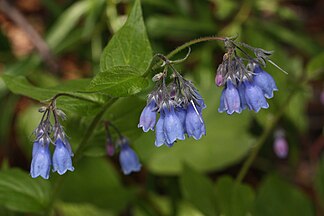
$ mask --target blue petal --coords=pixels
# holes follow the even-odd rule
[[[40,141],[35,141],[33,145],[32,153],[32,157],[34,157],[41,145],[39,142]]]
[[[225,87],[222,91],[220,99],[220,104],[218,110],[218,112],[222,113],[223,112],[227,110],[227,107],[225,106],[224,97]]]
[[[139,128],[142,127],[144,132],[146,132],[149,130],[154,130],[154,126],[156,122],[156,113],[154,110],[154,109],[156,105],[153,99],[143,110],[140,117],[140,121],[138,125]]]
[[[169,111],[168,108],[165,108],[164,110],[165,114],[164,123],[163,127],[165,136],[167,143],[167,144],[171,144],[175,142],[177,139],[182,140],[184,140],[185,139],[183,126],[180,120],[177,115],[176,115],[173,107],[171,107]]]
[[[241,109],[243,110],[247,108],[247,105],[245,97],[245,88],[243,83],[241,83],[237,86],[239,87],[237,88],[239,93],[240,99]]]
[[[156,131],[155,129],[156,135],[156,137],[155,144],[158,148],[159,147],[165,143],[166,143],[164,131],[163,127],[164,125],[164,114],[162,110],[160,116],[160,117],[156,125]]]
[[[51,164],[51,160],[49,147],[49,143],[45,144],[41,144],[37,142],[35,142],[34,145],[35,147],[35,144],[39,146],[35,148],[35,152],[33,154],[30,173],[32,178],[35,178],[39,176],[43,177],[44,179],[48,179],[49,177],[50,168]],[[34,148],[33,147],[33,152],[34,150]]]
[[[196,140],[200,139],[202,136],[206,134],[205,126],[202,118],[201,114],[196,112],[192,104],[189,104],[188,109],[187,107],[186,124],[186,130],[188,134],[189,137],[193,136]]]
[[[178,107],[175,112],[178,117],[180,120],[182,124],[184,129],[184,133],[186,133],[185,126],[186,114],[186,110],[183,108]]]
[[[55,150],[53,156],[53,171],[55,172],[57,171],[60,175],[64,174],[67,170],[74,171],[74,167],[72,165],[71,153],[62,141],[61,139],[57,139],[55,143]]]
[[[126,175],[130,174],[132,172],[136,172],[140,171],[141,167],[141,165],[137,156],[133,149],[130,148],[128,144],[122,144],[120,153],[119,158],[120,163],[123,173]]]
[[[224,93],[224,102],[226,109],[227,107],[227,112],[228,114],[232,114],[235,112],[240,113],[241,111],[240,101],[240,97],[237,89],[229,79],[227,82],[227,84]]]
[[[254,71],[255,73],[254,77],[253,78],[255,85],[256,85],[262,89],[263,93],[266,98],[272,98],[273,96],[273,91],[277,91],[278,89],[274,80],[272,76],[268,73],[263,70],[262,70],[260,66],[256,66]]]
[[[269,105],[266,100],[261,89],[252,82],[246,81],[244,81],[245,89],[245,98],[248,106],[250,110],[255,110],[253,111],[257,112],[262,108],[268,108],[269,106]]]

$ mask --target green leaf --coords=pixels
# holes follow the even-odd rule
[[[17,76],[6,74],[2,75],[2,77],[6,85],[13,93],[26,96],[39,101],[43,101],[51,98],[55,95],[61,93],[66,93],[72,96],[71,97],[63,96],[57,99],[57,106],[67,112],[70,113],[76,112],[82,114],[91,114],[96,112],[100,108],[102,104],[109,99],[109,97],[98,93],[92,93],[84,92],[84,89],[89,85],[90,79],[82,79],[69,81],[57,86],[53,87],[46,88],[42,88],[34,86],[23,76]]]
[[[20,170],[16,169],[0,171],[0,204],[12,210],[23,212],[41,212],[45,210],[49,203],[51,194],[51,190],[49,182],[45,180],[41,179],[33,179],[26,173]]]
[[[61,190],[60,197],[64,202],[77,203],[88,203],[96,206],[99,208],[111,211],[115,213],[120,211],[125,208],[128,202],[132,199],[133,191],[128,188],[123,187],[114,167],[113,168],[105,158],[89,158],[85,157],[76,165],[74,172],[67,175]]]
[[[273,175],[269,175],[264,181],[260,187],[257,196],[255,206],[255,215],[270,216],[276,215],[277,216],[285,216],[289,215],[300,216],[314,216],[314,210],[312,205],[309,199],[302,192],[292,185],[284,181],[277,176]]]
[[[254,199],[255,198],[253,190],[247,185],[239,184],[234,181],[231,177],[225,176],[218,179],[216,186],[216,190],[217,204],[219,208],[222,215],[241,216],[251,215],[252,209],[253,209]]]
[[[131,12],[125,24],[112,38],[104,50],[100,62],[100,67],[101,73],[110,73],[109,68],[116,66],[131,66],[137,69],[138,74],[141,75],[143,74],[149,65],[150,61],[152,57],[152,52],[149,40],[148,39],[142,15],[141,5],[139,0],[136,0],[133,7]]]
[[[112,216],[113,214],[105,210],[100,209],[93,205],[86,203],[60,203],[55,206],[56,213],[57,212],[59,212],[59,215],[70,216]]]
[[[307,73],[308,79],[314,79],[318,78],[322,73],[323,76],[324,72],[324,52],[322,52],[311,59],[307,66]]]
[[[216,88],[210,80],[213,80],[211,73],[201,73],[201,80],[206,82],[199,86],[199,90],[205,101],[207,108],[203,110],[202,114],[205,121],[207,134],[199,140],[191,138],[187,138],[183,141],[179,141],[171,148],[164,146],[158,148],[154,145],[155,133],[151,131],[142,135],[135,143],[136,149],[149,170],[154,173],[165,175],[172,175],[181,173],[183,163],[189,164],[197,170],[205,172],[223,168],[236,162],[244,156],[249,150],[253,142],[248,132],[249,124],[251,117],[251,112],[247,111],[240,114],[227,115],[226,113],[218,113],[217,109],[219,103],[221,90]],[[265,109],[259,112],[266,112]]]
[[[198,209],[205,215],[210,215],[212,216],[217,215],[216,203],[216,199],[212,182],[208,178],[189,167],[185,164],[183,173],[180,178],[180,183],[183,195],[187,199]]]
[[[103,72],[98,73],[91,82],[88,88],[89,91],[99,91],[112,96],[117,97],[132,95],[138,93],[148,85],[148,81],[142,77],[140,72],[136,68],[129,66],[115,66],[113,67],[107,68],[107,70]]]

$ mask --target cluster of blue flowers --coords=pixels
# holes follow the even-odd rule
[[[157,82],[156,88],[149,94],[146,107],[142,111],[139,122],[138,127],[143,129],[144,133],[150,130],[155,130],[156,136],[155,144],[158,148],[164,144],[169,147],[172,147],[177,140],[184,140],[186,133],[188,137],[192,137],[197,140],[207,133],[202,115],[202,111],[206,106],[201,95],[191,82],[183,78],[174,68],[171,61],[165,61],[165,67],[163,72],[156,75],[153,80]],[[173,80],[168,86],[165,85],[168,68],[171,68],[173,72],[172,76]],[[159,118],[157,122],[156,121],[157,112],[159,114]]]
[[[278,89],[272,76],[262,69],[261,65],[265,66],[265,62],[271,54],[271,52],[267,51],[244,44],[241,44],[253,50],[255,54],[256,58],[252,58],[248,54],[247,58],[238,57],[235,51],[237,45],[232,41],[229,40],[225,42],[225,47],[228,52],[224,55],[223,62],[219,65],[215,79],[216,86],[225,86],[222,92],[218,112],[227,112],[227,114],[240,113],[247,108],[258,113],[261,108],[267,109],[269,105],[266,100],[273,97],[273,91],[277,91]],[[244,61],[248,61],[247,65],[244,64]],[[246,52],[243,53],[247,56]]]
[[[52,105],[45,109],[44,114],[39,125],[34,132],[36,138],[33,145],[31,166],[30,173],[33,179],[39,176],[45,179],[49,179],[50,169],[53,165],[53,172],[57,172],[61,175],[65,173],[68,170],[73,171],[72,161],[73,153],[70,145],[65,134],[63,129],[58,120],[58,116],[62,116],[64,115],[62,111],[53,108]],[[50,147],[50,143],[54,144],[55,148],[52,159],[51,156]],[[50,115],[52,111],[54,116],[55,122],[53,127],[50,121]],[[50,137],[53,131],[53,139]]]

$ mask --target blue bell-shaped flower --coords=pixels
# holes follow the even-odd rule
[[[64,142],[59,138],[55,141],[55,148],[53,156],[53,170],[54,172],[58,172],[60,175],[64,174],[67,170],[74,171],[74,167],[72,165],[71,152]]]

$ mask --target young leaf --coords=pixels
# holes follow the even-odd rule
[[[20,170],[16,169],[10,169],[12,170],[0,171],[0,204],[8,208],[16,211],[25,212],[41,212],[45,210],[48,205],[50,200],[51,190],[49,182],[41,179],[33,179],[26,173]]]
[[[142,15],[141,5],[139,0],[136,0],[133,7],[131,12],[125,24],[112,38],[109,42],[104,51],[101,57],[100,64],[100,68],[101,72],[106,73],[110,73],[109,68],[116,66],[123,66],[127,65],[136,68],[139,74],[143,74],[149,65],[150,61],[152,57],[152,52],[149,40],[148,39]]]
[[[309,199],[299,190],[295,187],[284,181],[277,176],[273,175],[269,175],[262,184],[259,190],[256,198],[255,209],[255,215],[270,216],[276,215],[277,216],[285,216],[289,215],[300,216],[310,216],[314,215],[314,210],[312,205]]]
[[[107,71],[98,73],[94,79],[90,83],[88,90],[93,91],[98,91],[103,92],[112,96],[117,97],[125,96],[135,94],[139,92],[148,85],[148,81],[140,75],[140,72],[136,68],[129,66],[113,66],[115,67],[108,68]]]
[[[188,166],[184,166],[184,171],[180,179],[180,183],[182,190],[183,195],[198,209],[205,215],[209,216],[210,215],[212,216],[217,215],[216,202],[216,198],[214,193],[214,189],[212,183],[208,178],[194,170]]]
[[[222,215],[226,215],[241,216],[251,215],[254,199],[254,193],[252,189],[248,185],[238,184],[231,178],[227,176],[219,178],[216,185],[216,190],[217,204]]]

